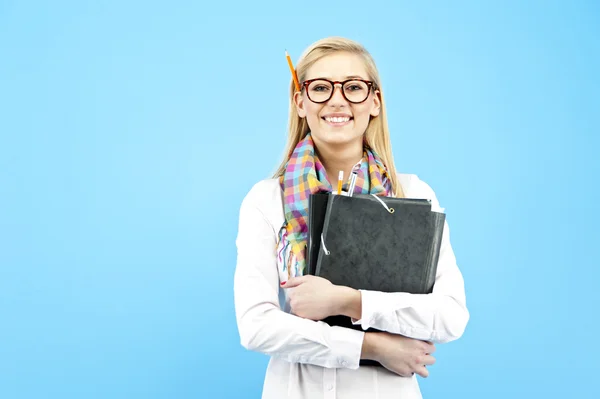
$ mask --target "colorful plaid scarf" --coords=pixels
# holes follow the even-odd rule
[[[280,179],[280,183],[284,194],[284,205],[285,221],[280,233],[277,251],[280,263],[289,277],[300,275],[304,272],[308,230],[307,226],[308,214],[308,202],[310,194],[321,192],[332,192],[332,186],[320,161],[315,153],[313,141],[310,132],[296,146]],[[379,157],[365,144],[363,159],[355,165],[354,169],[358,173],[353,193],[373,194],[387,196],[392,191],[385,167]]]

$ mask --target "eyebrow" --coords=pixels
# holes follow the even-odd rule
[[[358,75],[350,75],[345,77],[341,80],[354,79],[362,79],[366,80],[368,79]],[[326,77],[320,76],[322,77],[316,77],[310,80],[318,79],[321,79],[334,80],[334,79],[330,77]]]

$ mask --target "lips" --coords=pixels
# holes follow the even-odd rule
[[[330,114],[322,117],[322,119],[328,123],[329,125],[336,126],[342,126],[348,124],[351,120],[352,122],[353,118],[351,115],[343,114]]]
[[[350,121],[352,118],[348,116],[342,117],[331,117],[327,116],[322,119],[326,120],[327,122],[338,123],[344,123]]]

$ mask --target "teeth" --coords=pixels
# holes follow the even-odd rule
[[[336,123],[342,123],[347,122],[351,119],[348,117],[325,117],[326,121]]]

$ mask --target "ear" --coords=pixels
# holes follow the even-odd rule
[[[305,106],[304,98],[302,94],[302,91],[296,91],[294,94],[293,99],[296,106],[297,112],[300,118],[302,118],[306,117],[306,113]]]
[[[371,116],[376,117],[379,115],[381,107],[381,103],[380,92],[379,90],[375,90],[374,93],[373,101],[373,105],[371,111]]]

